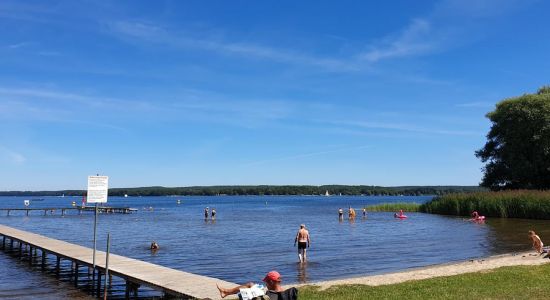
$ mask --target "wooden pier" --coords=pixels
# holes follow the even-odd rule
[[[43,212],[43,215],[53,215],[60,210],[61,215],[65,215],[69,211],[78,211],[78,214],[82,214],[82,212],[94,212],[95,208],[94,206],[76,206],[74,207],[67,207],[63,208],[56,207],[34,208],[0,208],[0,211],[7,211],[6,215],[9,216],[11,212],[24,211],[28,217],[30,212],[37,211]],[[106,213],[129,214],[137,211],[137,209],[128,207],[116,207],[98,206],[98,213]]]
[[[126,298],[137,297],[139,286],[144,285],[161,292],[168,298],[199,299],[221,299],[216,285],[227,287],[235,286],[237,284],[217,279],[185,272],[110,253],[108,265],[108,274],[125,280],[126,290],[125,294]],[[92,249],[2,225],[0,225],[0,234],[2,238],[1,249],[7,251],[18,254],[22,259],[25,255],[24,249],[31,248],[26,254],[30,265],[40,264],[42,270],[53,267],[58,277],[61,266],[61,260],[67,260],[71,262],[71,268],[73,273],[75,286],[79,285],[79,267],[92,267]],[[106,256],[105,252],[96,251],[96,269],[98,273],[99,280],[95,280],[95,284],[92,290],[97,289],[93,294],[97,296],[101,295],[101,278],[105,273],[105,264]]]

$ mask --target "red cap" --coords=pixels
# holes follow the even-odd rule
[[[276,271],[270,271],[265,277],[263,280],[264,282],[268,280],[268,279],[272,281],[277,281],[277,282],[281,281],[281,275]]]

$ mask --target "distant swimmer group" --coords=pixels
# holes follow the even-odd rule
[[[207,207],[204,210],[204,218],[206,221],[209,217],[209,213],[210,213],[211,219],[214,220],[215,220],[216,216],[217,213],[215,208],[209,209],[211,208]]]

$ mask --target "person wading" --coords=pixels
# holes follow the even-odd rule
[[[310,246],[310,236],[308,231],[305,227],[305,224],[301,224],[296,236],[294,243],[295,247],[297,242],[298,244],[298,255],[300,262],[301,263],[302,263],[306,261],[306,254],[307,250]]]

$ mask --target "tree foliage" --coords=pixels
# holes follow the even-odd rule
[[[493,190],[508,189],[550,189],[550,87],[542,87],[536,94],[526,94],[522,96],[505,100],[497,104],[495,110],[486,115],[493,124],[487,136],[487,141],[484,147],[476,152],[476,156],[486,163],[484,170],[484,175],[481,185]]]
[[[302,185],[259,185],[257,186],[200,186],[178,187],[163,187],[159,186],[131,188],[115,188],[109,189],[109,196],[123,196],[126,194],[130,196],[206,196],[227,195],[231,196],[244,195],[324,195],[327,190],[332,195],[359,195],[374,196],[387,195],[391,196],[402,195],[412,196],[427,195],[441,195],[451,193],[480,191],[481,187],[471,186],[410,186],[390,187],[359,185],[324,185],[320,186]],[[61,191],[0,191],[0,196],[81,196],[87,192],[83,190],[63,190]]]

